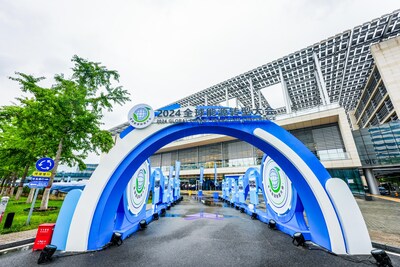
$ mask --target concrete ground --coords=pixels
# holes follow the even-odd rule
[[[37,229],[33,229],[31,230],[18,232],[7,234],[0,235],[0,251],[3,247],[5,248],[13,245],[19,242],[24,243],[24,241],[28,240],[32,242],[33,242],[35,237],[37,233]]]
[[[399,199],[390,198],[386,197],[374,196],[372,201],[367,201],[363,199],[356,198],[357,203],[359,206],[367,225],[368,230],[372,241],[375,242],[400,248],[400,206]]]
[[[373,265],[374,261],[371,256],[336,256],[315,248],[297,247],[293,245],[291,237],[278,231],[270,230],[265,223],[253,219],[232,208],[221,205],[213,206],[206,206],[194,199],[186,197],[184,201],[167,211],[167,215],[149,224],[147,229],[134,234],[118,247],[114,246],[102,251],[74,255],[57,253],[49,265],[60,266],[132,266],[286,266],[356,266]],[[0,266],[34,266],[41,252],[33,252],[29,250],[10,253],[0,256]],[[390,255],[394,266],[400,266],[400,257]]]

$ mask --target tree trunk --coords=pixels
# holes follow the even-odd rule
[[[28,204],[32,203],[34,195],[35,189],[36,188],[31,188],[26,202]]]
[[[57,170],[61,156],[63,145],[63,139],[61,139],[59,143],[58,148],[54,162],[55,162],[54,169],[53,167],[52,172],[48,186],[45,189],[43,194],[41,203],[40,210],[47,210],[48,206],[49,197],[50,193],[50,189],[52,185],[55,175],[57,172]]]
[[[23,187],[21,186],[19,186],[16,193],[15,200],[19,200],[21,196],[23,191]]]
[[[42,197],[41,206],[40,205],[40,210],[47,210],[48,206],[48,202],[50,193],[50,188],[46,187],[44,190]]]
[[[15,184],[18,174],[16,173],[14,173],[14,176],[11,182],[8,195],[9,197],[13,197],[14,194]]]
[[[12,198],[14,194],[15,187],[13,186],[10,187],[9,197]]]
[[[21,181],[20,181],[18,189],[16,195],[15,199],[18,200],[19,200],[20,197],[23,191],[23,185],[27,176],[29,169],[30,166],[27,164],[24,170],[24,172],[21,178]]]
[[[1,197],[3,195],[5,190],[5,186],[6,178],[4,178],[6,177],[2,178],[0,189],[1,189],[0,194]]]
[[[2,195],[7,196],[8,196],[9,190],[9,188],[8,184],[10,181],[10,176],[8,176],[5,180],[3,184]]]

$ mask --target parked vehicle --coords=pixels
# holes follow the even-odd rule
[[[388,191],[386,188],[380,186],[379,188],[378,186],[378,189],[381,195],[390,195],[389,189]]]

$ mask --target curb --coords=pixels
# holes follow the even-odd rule
[[[35,239],[36,238],[29,238],[31,239],[27,239],[15,242],[9,243],[2,245],[0,245],[0,256],[6,254],[10,252],[22,250],[27,250],[33,247],[33,246]]]
[[[373,247],[375,248],[382,249],[386,251],[392,252],[400,254],[400,248],[388,245],[375,242],[371,242]]]
[[[20,251],[24,251],[29,250],[33,247],[34,243],[32,242],[33,243],[28,243],[17,246],[15,246],[0,250],[0,256],[7,254],[11,252]]]
[[[0,245],[0,255],[2,255],[6,254],[10,252],[22,250],[27,250],[33,247],[34,242],[36,238],[32,238],[28,239],[15,242],[2,245]],[[375,242],[371,242],[373,248],[382,249],[386,251],[392,252],[400,254],[400,248],[380,243]]]
[[[5,244],[4,245],[0,245],[0,251],[14,247],[16,247],[24,245],[31,243],[33,243],[35,240],[35,238],[30,238],[28,239],[22,240]]]

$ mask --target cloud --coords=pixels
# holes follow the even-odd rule
[[[0,35],[4,38],[0,44],[0,105],[5,105],[21,94],[17,84],[7,79],[16,71],[49,77],[46,82],[51,84],[51,78],[57,73],[69,73],[71,66],[70,58],[75,54],[88,59],[101,62],[109,68],[118,70],[121,75],[121,85],[131,92],[132,102],[122,107],[116,107],[114,113],[104,115],[104,128],[110,128],[125,121],[128,110],[136,103],[147,103],[156,108],[164,106],[184,97],[327,38],[364,22],[393,11],[398,7],[398,2],[392,0],[381,2],[377,6],[375,1],[350,0],[332,1],[303,0],[297,1],[234,1],[230,0],[218,1],[205,0],[201,1],[89,1],[11,0],[3,0],[0,12]],[[269,92],[272,88],[262,90]]]

